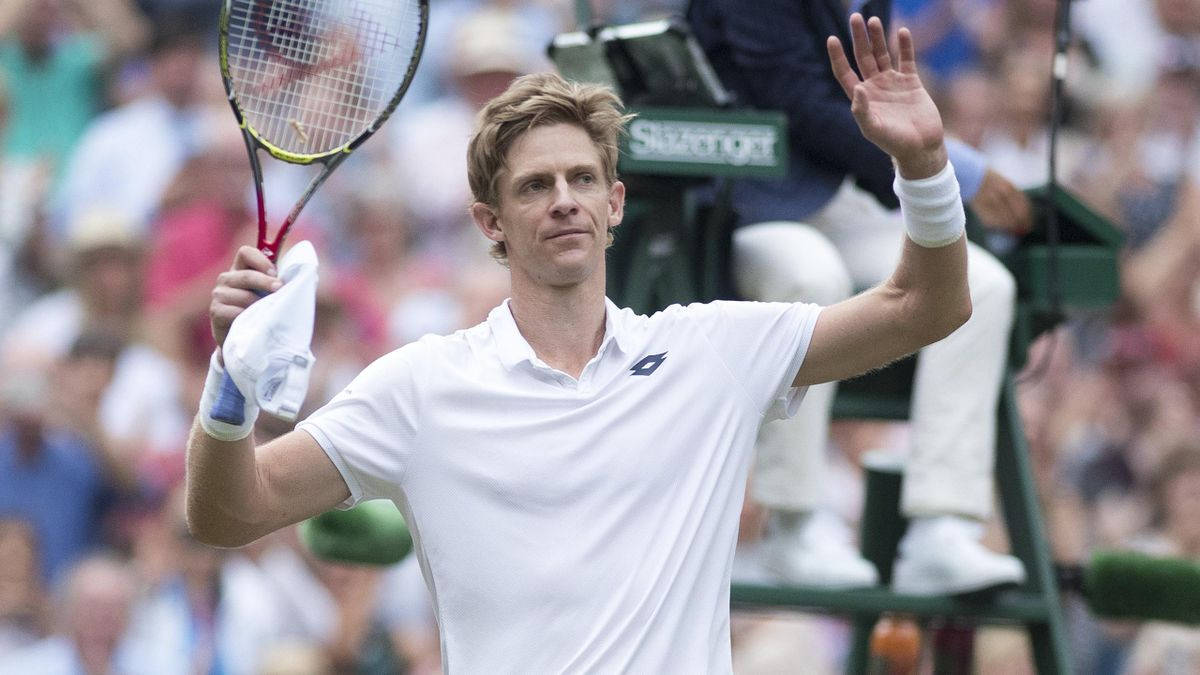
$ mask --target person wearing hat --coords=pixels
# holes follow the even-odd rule
[[[488,7],[467,15],[455,29],[443,77],[449,85],[449,94],[398,117],[389,129],[395,172],[393,184],[403,188],[402,197],[413,217],[415,245],[455,257],[465,238],[471,244],[478,244],[466,213],[466,205],[471,202],[466,176],[466,151],[476,114],[486,102],[502,92],[519,75],[545,70],[549,67],[530,42],[524,39],[519,17],[514,11]]]
[[[129,217],[113,211],[98,209],[87,212],[71,227],[65,250],[65,287],[38,298],[15,318],[11,328],[0,340],[0,360],[19,353],[23,362],[51,364],[66,355],[74,341],[82,334],[96,330],[116,337],[121,344],[111,384],[105,389],[100,405],[99,426],[116,440],[140,449],[181,450],[188,423],[179,401],[181,384],[175,365],[139,340],[142,317],[143,263],[144,244]]]

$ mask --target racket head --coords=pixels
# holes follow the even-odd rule
[[[377,130],[396,108],[411,82],[423,50],[428,21],[428,0],[223,0],[219,23],[219,62],[226,93],[238,123],[251,143],[279,160],[299,164],[324,162],[353,150]]]

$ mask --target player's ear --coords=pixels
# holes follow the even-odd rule
[[[615,181],[610,188],[608,200],[610,209],[608,226],[611,228],[620,224],[623,218],[625,199],[625,185],[620,181]]]
[[[469,209],[473,221],[483,234],[489,239],[496,242],[500,242],[504,241],[504,234],[501,229],[499,223],[496,213],[492,207],[482,202],[474,202]]]

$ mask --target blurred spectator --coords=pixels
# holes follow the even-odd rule
[[[0,384],[0,512],[22,518],[29,523],[41,552],[42,578],[49,582],[56,582],[66,569],[90,549],[102,543],[104,504],[113,492],[101,450],[77,434],[55,423],[52,416],[54,391],[49,389],[50,379],[44,367],[7,364]]]
[[[128,566],[108,556],[94,556],[82,561],[69,573],[57,603],[55,618],[57,629],[53,636],[0,658],[0,674],[74,675],[81,673],[131,673],[140,671],[122,652],[125,631],[137,588],[137,578]]]
[[[125,0],[5,0],[0,6],[0,70],[10,86],[10,120],[0,145],[0,153],[10,158],[45,163],[57,170],[91,119],[104,105],[105,69],[142,45],[147,32],[145,21]]]
[[[88,127],[69,160],[61,189],[54,198],[53,221],[55,231],[60,237],[89,210],[98,208],[128,214],[138,234],[146,233],[167,187],[188,156],[194,152],[201,109],[198,105],[204,82],[203,75],[213,71],[202,28],[186,23],[186,17],[165,19],[157,25],[149,48],[150,90],[136,100],[104,114]]]
[[[998,78],[999,90],[994,100],[1000,104],[991,129],[984,133],[979,148],[987,157],[992,168],[1022,189],[1044,184],[1048,178],[1048,134],[1050,78],[1053,45],[1030,41],[1005,52],[1001,59]],[[1060,128],[1057,167],[1060,181],[1073,176],[1079,163],[1083,142],[1077,130]]]
[[[404,665],[405,672],[415,675],[434,675],[441,672],[441,656],[438,632],[431,600],[423,578],[417,556],[411,555],[403,561],[385,571],[380,584],[378,619],[389,633],[393,650]]]
[[[253,178],[241,135],[229,110],[224,107],[206,110],[200,151],[185,161],[166,191],[160,212],[150,232],[145,286],[149,338],[160,351],[180,364],[207,366],[209,356],[215,347],[211,337],[208,314],[212,280],[227,268],[234,251],[241,245],[253,245],[255,236],[254,217],[248,208],[247,195]]]
[[[535,44],[522,40],[522,16],[517,9],[485,8],[468,14],[456,25],[445,71],[450,88],[447,95],[401,116],[390,129],[395,162],[390,179],[403,189],[402,197],[413,218],[412,236],[417,249],[433,247],[439,253],[454,255],[463,246],[482,247],[467,215],[471,192],[467,184],[466,152],[476,113],[486,101],[499,94],[518,75],[546,68]]]
[[[1179,204],[1189,168],[1188,152],[1200,123],[1200,68],[1193,70],[1164,70],[1154,79],[1150,93],[1143,97],[1120,102],[1106,111],[1095,147],[1090,153],[1079,189],[1096,209],[1111,219],[1127,233],[1129,247],[1136,250],[1147,244],[1170,218]]]
[[[37,541],[29,524],[21,519],[0,517],[0,658],[12,650],[31,644],[47,634],[49,605],[44,593],[39,566]]]
[[[1005,3],[994,0],[898,0],[893,4],[894,25],[910,27],[918,59],[923,67],[922,77],[928,79],[926,86],[934,86],[953,78],[962,70],[979,67],[982,57],[978,34],[999,20]]]
[[[428,33],[421,63],[399,112],[404,117],[410,106],[419,106],[456,95],[449,80],[449,64],[460,45],[456,38],[461,26],[468,16],[480,10],[496,10],[514,15],[519,19],[513,27],[516,31],[507,37],[523,45],[533,53],[542,54],[554,35],[573,26],[572,8],[560,0],[438,0],[431,3]]]
[[[179,376],[173,364],[141,342],[141,316],[143,288],[143,244],[126,218],[111,212],[89,211],[74,228],[67,252],[70,286],[38,299],[15,318],[11,330],[4,336],[0,354],[20,353],[21,357],[49,363],[66,354],[74,340],[84,332],[98,331],[119,337],[125,345],[118,357],[111,383],[102,396],[99,424],[115,441],[135,447],[138,456],[144,451],[181,452],[189,419],[180,409]]]
[[[230,601],[226,607],[221,638],[229,650],[227,664],[230,675],[255,674],[265,660],[279,649],[292,647],[297,644],[318,646],[323,652],[337,633],[338,610],[336,602],[319,579],[307,554],[301,550],[292,529],[275,533],[231,554],[222,569],[221,581],[222,595]]]
[[[1154,494],[1158,519],[1158,530],[1139,543],[1139,547],[1153,554],[1186,558],[1200,562],[1200,445],[1190,438],[1171,447],[1166,453],[1156,475]],[[1148,675],[1154,673],[1200,673],[1200,628],[1152,622],[1141,628],[1133,642],[1126,671],[1132,675]]]
[[[163,501],[160,509],[140,529],[135,557],[145,583],[144,589],[132,612],[128,640],[130,658],[143,673],[159,675],[230,672],[229,656],[220,641],[222,609],[227,599],[222,596],[219,578],[224,552],[195,542],[188,533],[184,515],[182,488],[177,488]]]

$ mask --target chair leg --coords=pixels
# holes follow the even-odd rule
[[[1014,382],[1010,373],[1001,392],[996,453],[996,476],[1003,513],[1013,554],[1023,562],[1027,576],[1027,586],[1046,602],[1048,620],[1044,623],[1028,624],[1036,670],[1042,674],[1065,674],[1071,672],[1069,643],[1061,608],[1061,603],[1033,475],[1030,454],[1017,405]]]

